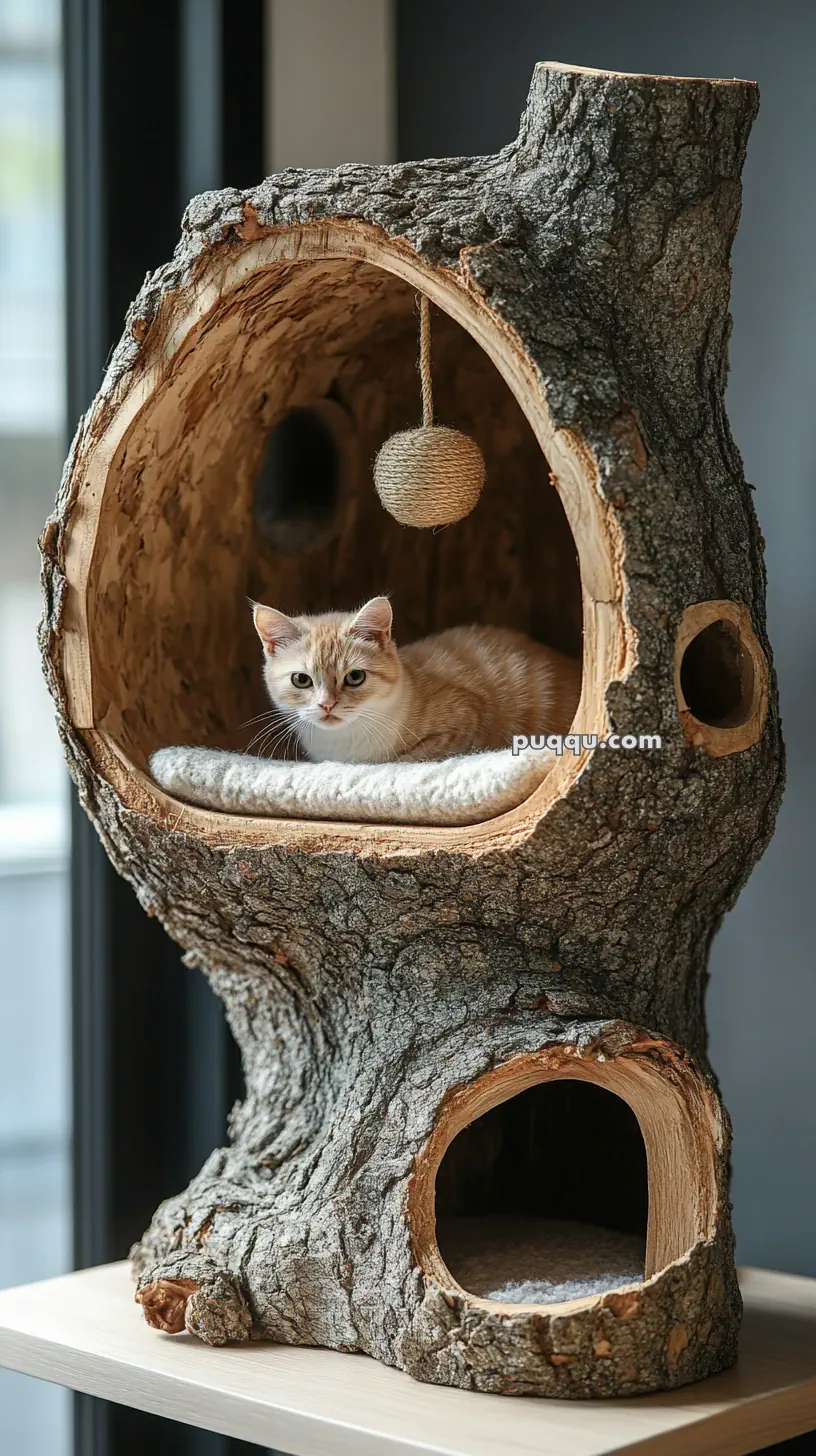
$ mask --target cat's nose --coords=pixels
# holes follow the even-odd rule
[[[328,698],[322,698],[318,700],[318,705],[323,712],[327,715],[331,713],[337,702],[336,698],[332,699]]]

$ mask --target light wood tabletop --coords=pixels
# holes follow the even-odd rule
[[[0,1292],[0,1365],[107,1399],[300,1456],[383,1456],[416,1452],[428,1456],[599,1456],[614,1452],[651,1456],[738,1456],[816,1427],[816,1280],[749,1269],[741,1275],[746,1308],[739,1365],[732,1371],[670,1394],[604,1402],[570,1402],[491,1396],[423,1385],[364,1356],[263,1344],[212,1349],[187,1336],[164,1337],[146,1326],[135,1303],[127,1265],[112,1264]]]

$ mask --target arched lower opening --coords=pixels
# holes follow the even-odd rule
[[[557,1080],[534,1085],[489,1110],[458,1133],[442,1160],[436,1178],[436,1234],[440,1255],[458,1284],[475,1296],[504,1303],[557,1303],[600,1293],[643,1279],[648,1213],[647,1154],[636,1116],[621,1096],[588,1082]]]
[[[618,1049],[579,1052],[574,1045],[556,1045],[510,1058],[473,1082],[453,1089],[441,1104],[435,1128],[416,1160],[407,1206],[414,1256],[425,1276],[443,1289],[455,1289],[479,1306],[502,1310],[572,1304],[657,1274],[713,1233],[717,1196],[717,1167],[723,1159],[724,1135],[717,1099],[699,1070],[683,1051],[627,1024],[616,1023],[608,1030]],[[507,1286],[534,1284],[521,1294]]]

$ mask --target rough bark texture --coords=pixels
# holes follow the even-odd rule
[[[226,190],[193,200],[174,261],[145,282],[93,409],[82,424],[43,543],[46,609],[41,642],[74,780],[112,860],[222,996],[244,1059],[248,1096],[232,1113],[229,1147],[216,1150],[188,1189],[164,1203],[134,1254],[142,1302],[158,1327],[186,1327],[212,1343],[251,1337],[366,1351],[425,1380],[490,1391],[568,1396],[627,1394],[686,1383],[734,1360],[739,1314],[727,1196],[728,1131],[707,1066],[704,997],[709,941],[771,835],[782,779],[782,750],[773,683],[762,734],[750,748],[717,757],[686,742],[674,688],[674,640],[684,608],[697,601],[742,602],[767,657],[760,531],[723,409],[728,337],[729,252],[739,213],[739,178],[757,94],[749,84],[621,76],[538,67],[517,141],[495,157],[279,175],[247,194]],[[511,329],[545,386],[553,422],[586,443],[624,546],[625,610],[636,641],[636,666],[605,693],[610,724],[620,733],[662,732],[662,753],[593,753],[565,795],[520,840],[488,851],[346,847],[320,850],[208,841],[133,807],[69,712],[62,649],[73,618],[67,565],[82,507],[85,460],[146,353],[205,260],[236,255],[251,239],[325,218],[358,219],[399,240],[433,268],[466,274],[500,326]],[[522,1058],[561,1047],[590,1066],[619,1058],[646,1061],[656,1075],[708,1088],[715,1206],[696,1243],[639,1287],[570,1309],[495,1311],[422,1271],[415,1188],[423,1156],[450,1096]]]

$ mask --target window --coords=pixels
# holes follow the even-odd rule
[[[37,538],[54,497],[64,450],[64,381],[62,319],[61,94],[59,0],[0,0],[0,1033],[0,1284],[7,1285],[57,1274],[70,1264],[70,1127],[67,923],[67,784],[49,698],[41,674],[35,631],[40,613]],[[0,1396],[7,1449],[33,1456],[62,1456],[70,1450],[70,1398],[66,1392],[0,1371]]]

